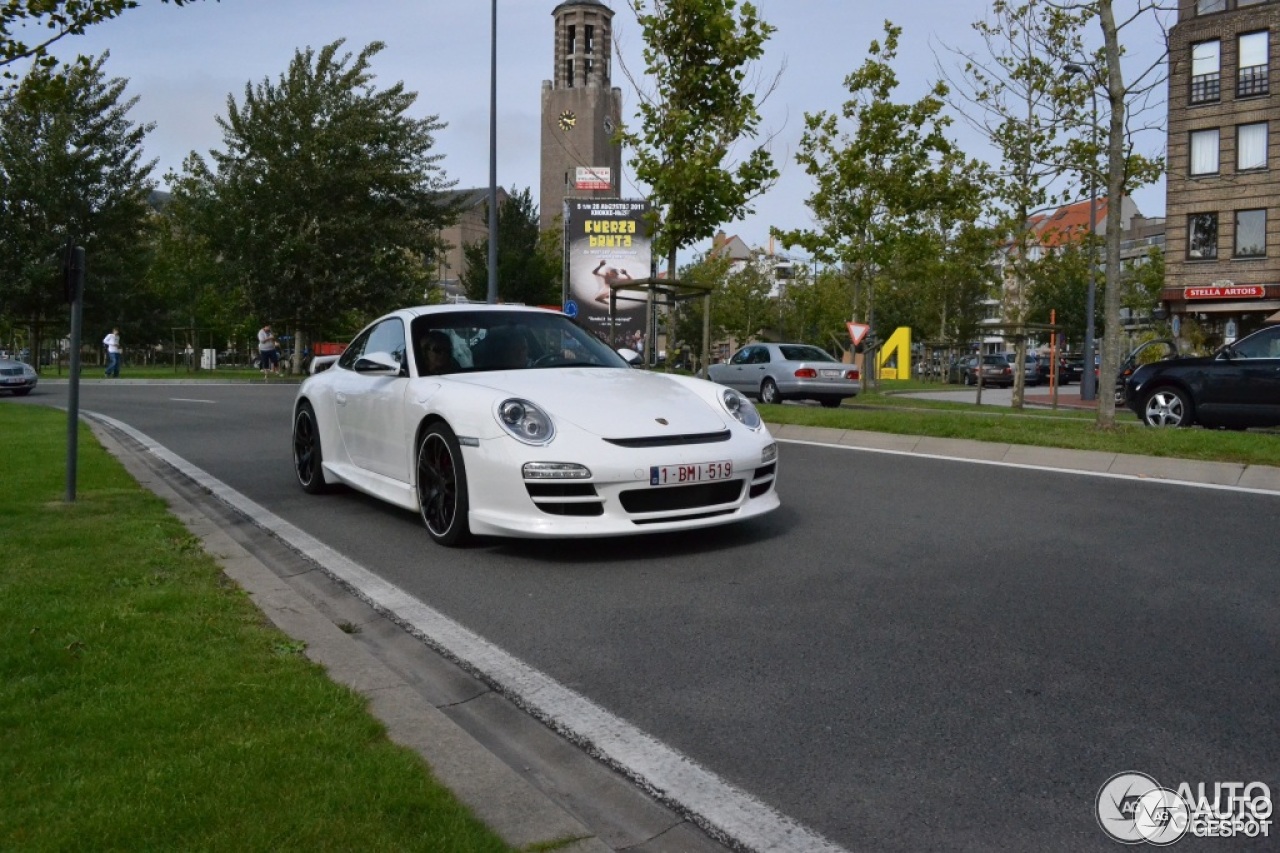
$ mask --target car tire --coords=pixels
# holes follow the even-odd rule
[[[292,439],[294,468],[299,484],[307,494],[321,494],[327,490],[323,472],[323,457],[318,423],[312,406],[304,401],[295,414]]]
[[[1173,387],[1157,388],[1144,397],[1141,409],[1141,418],[1144,424],[1153,427],[1190,427],[1194,422],[1194,410],[1190,399],[1184,391]]]
[[[452,430],[444,423],[438,422],[427,428],[420,436],[416,456],[416,485],[420,514],[431,538],[440,545],[451,547],[462,545],[470,539],[468,519],[469,497],[464,463],[458,441]]]
[[[823,408],[836,408],[840,406],[842,402],[842,398],[838,397],[826,397],[818,399]]]
[[[783,397],[772,379],[766,378],[761,385],[760,398],[761,402],[767,404],[781,404],[783,401]]]

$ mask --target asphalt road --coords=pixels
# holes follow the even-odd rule
[[[690,534],[566,542],[485,541],[463,551],[433,547],[416,517],[353,493],[306,497],[291,479],[288,428],[292,387],[85,384],[80,405],[123,421],[522,660],[676,749],[783,813],[849,849],[1116,849],[1094,823],[1094,796],[1109,776],[1129,769],[1148,773],[1164,784],[1260,780],[1280,791],[1280,594],[1275,543],[1280,497],[794,444],[781,446],[781,510],[755,523]],[[65,395],[51,387],[26,400],[60,405]]]

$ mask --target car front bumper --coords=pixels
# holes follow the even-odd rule
[[[469,487],[469,523],[472,534],[522,538],[592,538],[701,528],[731,523],[766,514],[781,505],[775,488],[777,469],[776,446],[766,431],[749,440],[739,437],[727,442],[638,449],[604,447],[599,453],[569,454],[548,448],[530,448],[505,439],[479,441],[479,447],[463,447]],[[650,486],[650,470],[655,466],[693,466],[709,462],[731,462],[733,475],[721,480],[669,486]],[[531,461],[578,462],[591,470],[589,479],[530,479],[521,475],[523,463]],[[769,462],[763,453],[772,445],[774,456]]]

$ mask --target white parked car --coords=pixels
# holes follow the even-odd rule
[[[631,369],[617,353],[561,313],[536,308],[467,304],[408,308],[383,316],[360,332],[333,367],[308,377],[299,388],[293,411],[293,465],[302,488],[314,494],[340,482],[421,515],[431,538],[444,545],[459,545],[473,534],[519,537],[593,537],[699,528],[757,517],[780,506],[776,491],[777,447],[752,403],[742,393],[696,378]]]

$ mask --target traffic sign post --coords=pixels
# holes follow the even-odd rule
[[[851,342],[855,348],[861,345],[863,340],[870,330],[870,325],[851,322],[846,323]]]

